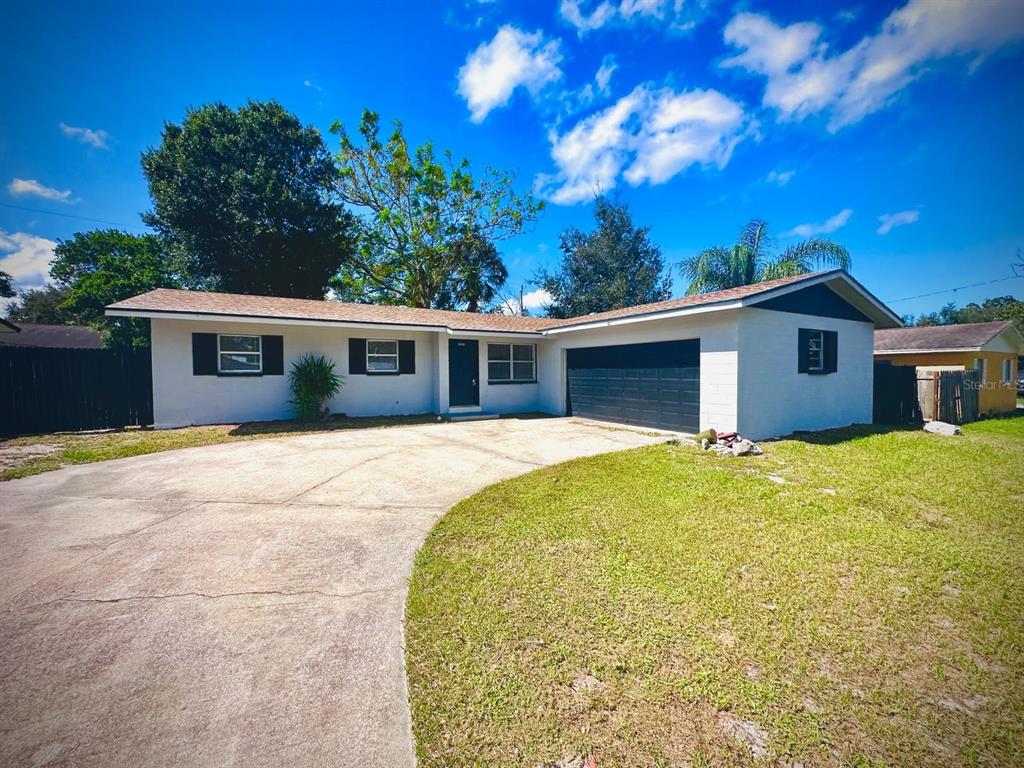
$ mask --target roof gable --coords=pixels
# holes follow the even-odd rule
[[[871,319],[845,299],[841,297],[826,284],[818,283],[789,293],[752,304],[751,306],[762,309],[872,323]]]

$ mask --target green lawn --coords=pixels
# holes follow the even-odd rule
[[[766,444],[763,458],[723,459],[680,445],[664,445],[569,462],[493,486],[456,506],[437,524],[417,558],[407,604],[407,661],[417,749],[422,766],[533,766],[593,757],[597,766],[815,765],[834,766],[1024,766],[1024,415],[970,424],[962,437],[946,438],[915,431],[846,430]]]
[[[0,439],[0,481],[28,476],[74,464],[90,463],[175,449],[251,439],[283,437],[291,434],[395,426],[434,422],[438,417],[428,414],[424,415],[392,417],[337,417],[321,423],[311,424],[294,421],[251,422],[238,425],[216,425],[163,430],[134,429],[88,434],[52,434]]]

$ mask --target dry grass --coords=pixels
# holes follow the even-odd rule
[[[418,753],[423,766],[546,765],[569,756],[592,756],[598,766],[807,765],[839,766],[1024,765],[1024,439],[1024,415],[971,424],[962,438],[944,438],[917,431],[844,430],[771,443],[758,459],[721,459],[681,446],[658,446],[571,462],[493,486],[460,504],[441,520],[417,558],[407,606],[407,659]]]
[[[321,423],[311,424],[294,421],[275,421],[193,427],[163,430],[135,429],[96,433],[52,434],[0,439],[0,481],[28,476],[74,464],[89,463],[182,448],[253,439],[281,437],[291,434],[386,427],[435,422],[437,416],[423,415],[388,417],[337,417]]]

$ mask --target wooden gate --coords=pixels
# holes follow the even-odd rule
[[[934,420],[957,424],[962,424],[979,419],[980,414],[979,403],[979,392],[981,384],[981,373],[974,369],[959,371],[920,371],[917,376],[918,398],[922,414],[926,420]]]
[[[878,424],[920,424],[922,420],[921,410],[919,406],[916,369],[908,366],[898,366],[886,361],[875,361],[874,369],[873,423]]]
[[[63,349],[20,347],[0,347],[0,434],[10,435],[151,425],[153,416],[152,399],[151,358],[150,349]]]

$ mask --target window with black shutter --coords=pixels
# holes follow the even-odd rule
[[[798,372],[812,374],[825,374],[837,372],[838,366],[838,333],[834,331],[800,328],[798,332]]]

